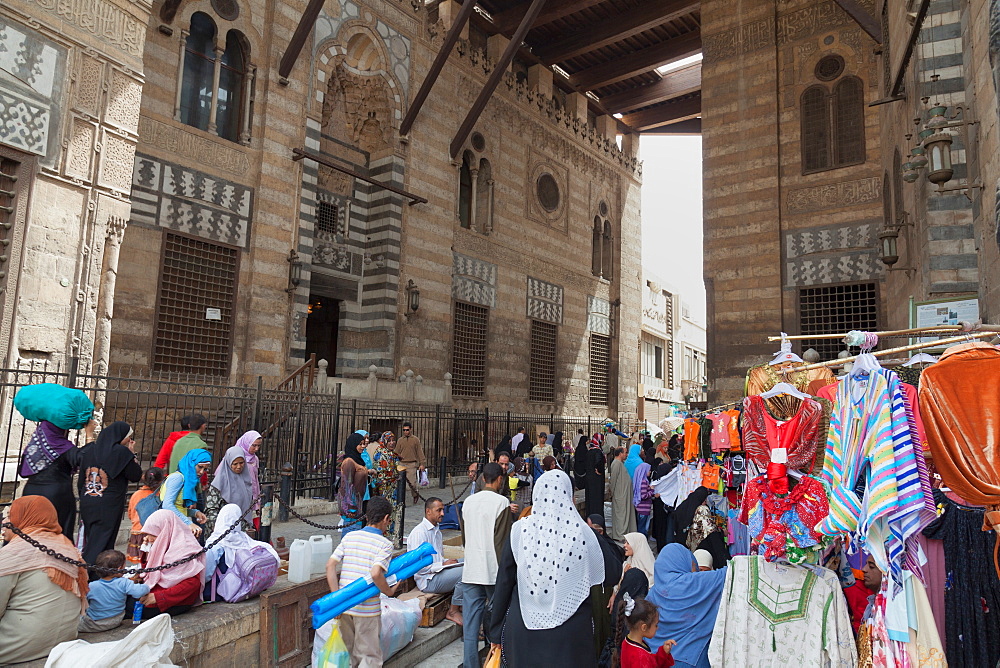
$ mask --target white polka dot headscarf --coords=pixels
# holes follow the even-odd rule
[[[552,470],[541,475],[536,482],[532,495],[532,515],[515,523],[511,533],[511,547],[517,566],[518,590],[521,612],[526,628],[535,630],[555,628],[567,621],[590,595],[590,586],[604,582],[604,561],[598,541],[593,531],[582,519],[574,503],[571,481],[562,470]]]

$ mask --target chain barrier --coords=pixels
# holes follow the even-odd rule
[[[444,503],[444,505],[452,505],[456,503],[463,497],[465,493],[474,482],[475,481],[470,479],[466,485],[458,494],[454,495],[453,500]],[[413,485],[409,478],[404,475],[407,485],[415,496],[416,496],[422,501],[426,503],[427,499],[419,491],[417,487]],[[454,494],[454,487],[452,484],[452,491]]]
[[[54,550],[41,543],[8,522],[0,523],[0,528],[9,529],[16,535],[40,551],[62,562],[81,568],[85,568],[102,575],[133,575],[167,570],[191,561],[207,552],[220,543],[239,526],[243,523],[245,517],[266,495],[262,492],[257,498],[252,501],[249,507],[218,539],[203,547],[199,551],[185,557],[160,566],[136,569],[132,568],[115,568],[99,567],[75,560]],[[281,499],[276,491],[272,494],[276,500],[298,519],[308,524],[318,528],[331,530],[344,528],[362,522],[363,518],[356,519],[340,525],[334,526],[322,525],[311,521],[303,517]]]
[[[293,507],[289,505],[276,493],[275,496],[281,506],[286,509],[289,513],[297,519],[313,527],[326,530],[340,530],[363,522],[364,518],[353,519],[344,523],[337,525],[325,525],[312,521],[296,512]]]

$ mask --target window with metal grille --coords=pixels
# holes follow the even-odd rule
[[[833,112],[836,137],[835,144],[835,166],[841,166],[863,162],[865,157],[864,134],[864,96],[862,81],[855,77],[846,77],[835,84],[833,96]]]
[[[488,320],[489,310],[485,307],[462,302],[455,302],[453,330],[452,392],[454,396],[481,398],[484,393],[486,369],[486,351],[488,331]]]
[[[591,333],[589,345],[589,359],[590,363],[589,376],[589,398],[590,404],[604,406],[609,405],[610,387],[610,337]]]
[[[340,238],[342,234],[338,218],[339,214],[338,206],[334,203],[320,200],[317,205],[316,228],[316,236],[321,239],[333,241]]]
[[[530,361],[529,384],[529,401],[535,402],[554,403],[555,399],[556,345],[558,328],[555,324],[531,319],[530,332]]]
[[[802,161],[802,173],[811,173],[865,162],[864,103],[863,83],[857,77],[849,76],[838,81],[831,92],[822,85],[815,85],[804,91],[800,99],[800,117]]]
[[[238,250],[203,240],[166,232],[159,289],[153,370],[217,376],[228,376],[231,356],[232,321],[238,274]]]
[[[800,333],[805,336],[846,332],[853,330],[873,331],[877,329],[877,313],[878,297],[875,283],[860,283],[856,284],[799,288]],[[806,339],[801,342],[803,351],[814,347],[820,354],[821,359],[827,360],[835,358],[844,347],[840,339]]]

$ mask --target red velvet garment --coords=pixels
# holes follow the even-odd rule
[[[919,393],[919,403],[926,434],[926,443],[933,457],[935,467],[946,484],[963,497],[969,504],[985,506],[990,510],[1000,509],[1000,349],[983,343],[973,342],[951,347],[942,354],[938,362],[922,372]]]
[[[764,400],[756,395],[745,398],[742,426],[743,432],[743,446],[748,456],[760,467],[766,467],[771,459],[771,450],[780,447],[786,448],[788,457],[787,466],[794,469],[807,471],[811,469],[816,455],[816,441],[823,410],[819,403],[809,398],[802,400],[798,409],[790,419],[781,424],[769,414]]]
[[[665,651],[665,647],[661,646],[656,653],[652,653],[648,648],[636,644],[625,638],[622,643],[620,654],[620,662],[621,668],[669,668],[674,666],[674,658]]]
[[[852,586],[843,588],[843,592],[847,601],[847,605],[851,623],[856,637],[857,636],[861,622],[868,605],[868,598],[872,593],[859,578]]]

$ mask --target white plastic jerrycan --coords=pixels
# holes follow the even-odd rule
[[[314,535],[309,538],[310,558],[311,565],[310,570],[312,575],[325,574],[326,564],[333,551],[333,541],[331,535]]]
[[[289,549],[288,570],[288,578],[290,582],[297,583],[305,582],[310,579],[311,557],[310,542],[303,539],[296,539],[292,543]]]

